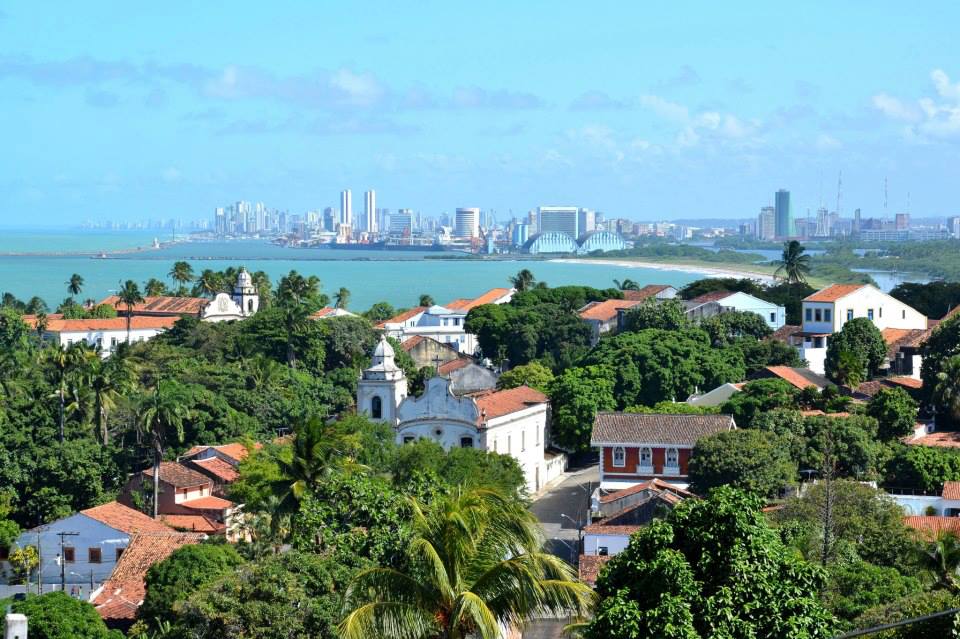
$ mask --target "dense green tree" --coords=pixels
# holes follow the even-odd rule
[[[938,380],[938,376],[942,371],[944,363],[955,356],[960,355],[960,316],[956,316],[937,325],[922,346],[922,353],[921,378],[923,382],[922,396],[925,402],[936,407],[938,413],[947,413],[944,406],[937,407],[933,396]]]
[[[871,628],[950,609],[958,606],[958,600],[955,594],[942,590],[935,590],[910,594],[892,602],[888,602],[866,611],[852,623],[855,628]],[[912,624],[895,629],[876,636],[883,639],[925,639],[949,637],[953,623],[948,616]]]
[[[867,407],[867,414],[878,421],[878,435],[881,439],[886,440],[903,437],[912,433],[916,424],[918,404],[906,391],[899,388],[882,388],[869,401]]]
[[[688,326],[689,322],[686,317],[684,308],[678,300],[655,300],[649,299],[631,308],[625,313],[624,322],[624,330],[631,331],[639,331],[647,329],[660,329],[670,331],[678,331]]]
[[[373,322],[380,322],[391,318],[396,315],[396,311],[392,305],[386,302],[377,302],[367,311],[363,313],[364,317]]]
[[[925,283],[903,282],[894,287],[889,294],[893,297],[932,319],[939,319],[960,304],[960,282],[935,280]]]
[[[791,458],[785,440],[773,433],[748,429],[720,433],[699,439],[693,450],[689,464],[689,472],[692,490],[699,494],[705,494],[711,489],[725,484],[765,497],[775,497],[780,490],[795,483],[797,479],[797,464]]]
[[[662,401],[650,406],[629,406],[625,408],[625,412],[643,414],[688,414],[692,415],[719,414],[721,410],[716,406],[700,406],[689,404],[682,402]]]
[[[677,296],[684,300],[690,300],[708,293],[721,291],[742,292],[764,299],[764,287],[757,283],[755,279],[745,278],[740,279],[734,278],[707,278],[694,281],[681,288]]]
[[[9,606],[14,613],[27,615],[29,636],[33,639],[123,639],[123,634],[118,631],[108,629],[94,607],[85,601],[81,601],[61,592],[50,592],[39,596],[29,596],[22,600],[6,599],[0,601],[0,608],[6,610]]]
[[[932,397],[933,403],[939,414],[943,414],[954,424],[960,422],[960,356],[954,356],[942,362],[941,367],[936,376],[936,383],[933,390]]]
[[[830,338],[827,350],[825,366],[827,377],[836,382],[841,383],[849,380],[849,372],[843,375],[843,358],[855,358],[859,370],[863,370],[861,382],[876,376],[886,357],[886,346],[880,331],[870,319],[860,317],[846,322],[840,331]]]
[[[202,586],[216,582],[222,576],[232,573],[234,569],[243,564],[243,559],[232,545],[224,543],[202,543],[182,546],[165,559],[151,566],[147,572],[145,580],[146,594],[143,603],[138,612],[138,617],[152,624],[163,621],[175,622],[179,614],[179,604],[194,592],[199,590]]]
[[[714,345],[723,345],[731,343],[740,338],[751,338],[755,340],[760,340],[771,335],[772,331],[762,316],[756,313],[748,311],[735,311],[722,313],[708,318],[700,322],[700,327],[710,335],[711,341]]]
[[[944,531],[935,538],[926,552],[928,565],[932,570],[937,580],[937,585],[951,591],[956,594],[960,592],[960,538],[955,531]]]
[[[750,338],[741,338],[734,341],[732,345],[739,349],[742,353],[748,375],[758,372],[769,366],[805,367],[806,363],[799,355],[797,348],[784,342],[773,339],[758,340]]]
[[[345,617],[340,626],[341,639],[422,637],[431,639],[475,637],[479,639],[496,639],[502,636],[502,624],[518,624],[543,613],[583,615],[588,611],[591,598],[589,588],[577,582],[571,568],[557,557],[544,553],[542,533],[537,520],[521,504],[488,491],[456,491],[425,508],[413,502],[413,541],[406,546],[401,570],[386,566],[359,571],[344,596]]]
[[[432,475],[450,487],[462,486],[493,488],[506,495],[521,495],[525,485],[525,478],[521,468],[513,456],[472,448],[456,448],[446,451],[436,442],[426,439],[420,439],[415,442],[397,447],[388,466],[395,484],[399,486],[410,486],[424,475]]]
[[[804,448],[799,460],[800,468],[822,470],[825,464],[832,465],[833,471],[837,476],[868,480],[875,480],[881,478],[883,458],[887,450],[877,439],[877,422],[872,418],[860,415],[842,417],[813,415],[804,419]]]
[[[919,578],[904,575],[894,568],[877,566],[864,561],[836,563],[830,566],[828,585],[824,593],[825,602],[835,615],[844,621],[851,622],[868,610],[897,600],[903,597],[921,592],[923,588]],[[852,629],[853,623],[848,623],[848,629]]]
[[[506,389],[515,388],[524,385],[534,388],[546,393],[555,376],[549,369],[538,362],[531,362],[531,363],[518,366],[501,374],[497,382],[497,389]]]
[[[759,416],[771,410],[781,408],[798,408],[798,389],[782,379],[776,379],[761,379],[746,383],[739,392],[734,394],[721,408],[722,412],[733,416],[736,423],[740,428],[749,428]]]
[[[570,451],[589,450],[593,422],[597,412],[616,409],[614,376],[608,367],[595,365],[568,369],[555,379],[549,388],[553,413],[552,417],[551,432],[553,440],[556,444]]]
[[[832,638],[835,621],[816,596],[825,579],[821,570],[796,557],[766,523],[760,509],[763,501],[726,486],[714,490],[707,500],[689,500],[679,505],[664,520],[656,520],[633,536],[627,549],[612,558],[596,583],[600,601],[586,635],[589,639],[638,639],[645,636],[672,639],[694,639],[698,637],[763,637],[767,639]]]
[[[434,298],[428,294],[420,294],[418,301],[418,305],[424,307],[429,307],[435,304]]]
[[[817,290],[803,282],[791,283],[787,281],[781,281],[774,285],[767,287],[759,297],[768,301],[785,307],[787,324],[799,326],[802,322],[802,300]]]
[[[783,251],[774,276],[783,278],[789,283],[806,283],[807,277],[811,270],[811,259],[809,255],[805,254],[805,249],[797,240],[791,240],[784,243]]]
[[[938,493],[944,481],[960,481],[960,453],[954,450],[934,447],[897,445],[894,449],[894,453],[886,465],[886,485],[892,488],[909,488]]]
[[[321,281],[315,276],[302,276],[296,270],[291,270],[287,275],[281,278],[277,291],[277,302],[282,305],[295,306],[306,305],[311,312],[323,306],[330,300],[321,294]]]

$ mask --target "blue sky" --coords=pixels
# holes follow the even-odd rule
[[[792,190],[796,213],[835,201],[838,171],[844,171],[843,211],[860,206],[866,215],[882,213],[884,177],[889,180],[890,212],[908,208],[915,216],[959,214],[956,189],[960,168],[960,2],[927,2],[920,11],[904,2],[707,3],[573,2],[277,2],[57,3],[9,1],[0,5],[0,224],[75,223],[85,219],[198,218],[235,199],[259,200],[295,213],[336,204],[340,188],[377,189],[379,205],[437,213],[465,205],[493,209],[501,220],[541,204],[576,204],[635,219],[753,216],[780,186]]]

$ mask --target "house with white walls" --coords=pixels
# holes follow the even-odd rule
[[[726,312],[751,312],[760,316],[771,330],[775,331],[784,326],[786,317],[785,307],[758,298],[743,292],[714,291],[683,302],[687,318],[696,322]]]

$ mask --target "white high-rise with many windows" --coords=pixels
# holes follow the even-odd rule
[[[364,230],[370,233],[375,233],[379,231],[376,213],[376,192],[372,189],[365,192],[365,219]]]
[[[340,199],[340,224],[345,226],[352,227],[352,197],[351,190],[347,189],[341,192]]]
[[[480,208],[457,208],[455,219],[454,236],[464,238],[475,238],[479,236]]]

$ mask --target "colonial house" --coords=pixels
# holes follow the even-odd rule
[[[40,565],[40,582],[45,585],[60,585],[62,577],[68,586],[86,587],[104,582],[111,574],[130,544],[132,536],[137,533],[167,533],[171,530],[162,523],[136,510],[115,501],[78,512],[62,519],[23,532],[17,541],[19,547],[32,546],[39,549]],[[61,557],[64,565],[61,573]]]
[[[751,380],[766,379],[779,379],[785,381],[799,390],[803,390],[811,386],[820,391],[829,386],[835,386],[824,376],[805,368],[782,366],[767,366],[751,375]]]
[[[128,333],[126,317],[86,319],[48,319],[42,335],[44,340],[66,347],[81,342],[92,348],[97,349],[102,357],[107,357],[115,351],[119,344],[126,342],[134,343],[147,341],[170,328],[177,321],[177,317],[149,316],[135,316],[130,319],[130,329]],[[25,319],[36,328],[36,319]]]
[[[207,535],[192,533],[179,533],[168,530],[164,532],[153,532],[135,533],[130,537],[129,544],[110,575],[109,579],[94,591],[89,599],[101,617],[109,628],[125,631],[136,621],[137,612],[145,597],[146,591],[145,582],[146,574],[150,567],[168,557],[176,550],[186,545],[200,543]]]
[[[610,300],[590,302],[578,311],[579,317],[592,329],[591,344],[595,345],[600,340],[600,335],[618,328],[618,317],[621,312],[626,311],[642,303],[641,301],[618,299],[608,299]]]
[[[927,330],[928,322],[926,316],[873,286],[864,284],[834,284],[814,293],[802,301],[802,330],[791,335],[789,339],[814,372],[824,375],[826,353],[830,337],[841,329],[846,322],[856,318],[868,318],[879,330],[890,329]],[[910,366],[919,370],[919,357],[911,360]]]
[[[229,485],[239,478],[239,463],[249,455],[250,448],[243,443],[237,442],[218,446],[196,446],[184,453],[178,460],[181,464],[206,476],[213,482],[213,495],[223,497]],[[261,444],[254,444],[252,448],[260,448]]]
[[[643,481],[655,478],[663,479],[684,489],[688,486],[688,465],[692,450],[700,438],[717,433],[735,429],[734,419],[728,415],[642,414],[611,412],[600,412],[595,418],[590,446],[600,448],[600,466],[601,490],[614,490],[631,487]]]
[[[930,515],[956,518],[960,518],[960,481],[945,481],[939,495],[921,494],[890,494],[890,498],[897,502],[903,509],[906,515]]]
[[[763,300],[743,292],[714,291],[683,302],[687,317],[692,321],[697,322],[722,313],[735,311],[744,312],[753,312],[760,316],[771,329],[775,331],[785,325],[785,307]]]
[[[338,317],[357,317],[357,315],[343,308],[327,307],[323,307],[310,315],[310,319],[318,320],[323,319],[330,319]]]
[[[404,351],[411,356],[418,369],[429,366],[436,368],[440,365],[456,360],[462,357],[459,351],[449,344],[445,344],[425,335],[415,335],[404,340],[401,345]]]
[[[382,329],[385,334],[402,342],[413,336],[419,335],[429,337],[440,343],[449,345],[458,351],[470,355],[476,354],[478,344],[475,336],[465,332],[464,327],[466,316],[472,308],[486,304],[502,304],[511,301],[515,289],[505,288],[494,288],[476,298],[468,299],[464,298],[454,300],[444,306],[416,307],[378,324],[377,328]]]
[[[887,367],[890,373],[899,376],[911,377],[919,381],[920,377],[922,360],[922,344],[930,335],[932,329],[917,329],[887,328],[880,331],[887,347]]]
[[[623,290],[623,299],[634,301],[645,301],[649,299],[658,300],[673,299],[678,295],[678,290],[674,287],[670,285],[662,285],[654,284],[645,286],[637,290]]]

